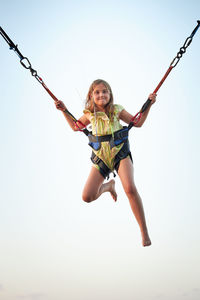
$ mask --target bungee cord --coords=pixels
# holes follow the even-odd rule
[[[21,52],[19,51],[18,46],[18,45],[13,43],[13,42],[3,29],[4,28],[0,27],[0,33],[4,39],[8,44],[10,48],[10,50],[14,50],[14,51],[18,56],[20,58],[20,62],[23,67],[30,70],[32,76],[36,78],[37,80],[43,87],[51,97],[54,101],[58,101],[57,97],[51,92],[44,82],[42,78],[38,75],[36,70],[32,68],[32,66],[28,58],[23,56]],[[179,62],[181,58],[186,51],[188,47],[191,43],[193,39],[193,38],[200,26],[200,19],[196,22],[198,23],[194,29],[189,37],[187,37],[187,38],[177,54],[170,64],[166,72],[161,80],[153,92],[153,93],[157,93],[160,88],[170,73],[176,66]],[[151,99],[147,99],[147,100],[144,104],[139,112],[132,118],[130,123],[128,126],[128,130],[130,130],[133,126],[137,124],[141,118],[143,113],[147,110],[151,103]],[[66,109],[65,112],[66,113],[70,116],[78,130],[83,132],[87,136],[91,134],[82,122],[78,120]]]
[[[28,58],[23,56],[21,52],[19,51],[17,43],[16,46],[13,42],[3,29],[4,28],[0,27],[0,33],[4,39],[8,44],[10,48],[10,50],[14,50],[14,51],[18,56],[20,58],[20,62],[22,66],[26,69],[30,70],[32,76],[36,78],[37,80],[43,87],[51,97],[54,101],[58,101],[58,99],[50,90],[46,85],[41,77],[38,75],[36,70],[32,68],[32,66]],[[84,132],[87,136],[89,132],[85,127],[85,126],[82,122],[78,120],[66,109],[64,112],[68,114],[70,116],[78,130]],[[81,124],[81,128],[80,126]]]
[[[194,29],[189,37],[187,37],[185,41],[183,46],[182,46],[177,54],[170,64],[170,65],[163,77],[153,92],[153,93],[157,93],[160,88],[172,70],[174,68],[175,68],[178,63],[179,63],[180,59],[186,51],[189,45],[190,45],[195,34],[199,28],[200,26],[200,20],[198,20],[197,23],[198,23]],[[128,127],[129,127],[129,129],[133,128],[131,127],[138,123],[141,117],[143,112],[148,108],[151,103],[151,101],[152,100],[148,99],[147,100],[144,104],[139,112],[132,118],[131,122]]]

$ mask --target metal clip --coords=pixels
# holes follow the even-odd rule
[[[31,68],[31,64],[27,57],[23,57],[20,61],[20,62],[24,68],[29,69]]]

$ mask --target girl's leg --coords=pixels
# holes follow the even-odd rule
[[[126,158],[122,160],[121,159],[120,165],[118,170],[118,174],[122,183],[125,192],[129,200],[131,208],[139,225],[141,232],[142,236],[142,240],[143,246],[147,246],[151,245],[151,241],[149,237],[145,219],[145,216],[142,201],[139,194],[138,193],[136,187],[134,183],[133,170],[133,166],[131,161],[129,157]]]
[[[102,193],[106,192],[110,192],[112,194],[111,195],[116,202],[117,199],[117,195],[115,189],[115,182],[114,180],[110,180],[110,181],[104,184],[103,185],[104,179],[104,178],[98,170],[94,167],[92,167],[84,188],[83,190],[82,199],[86,202],[91,202],[97,199]]]

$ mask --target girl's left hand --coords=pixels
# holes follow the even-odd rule
[[[148,98],[150,101],[151,99],[151,104],[154,104],[156,102],[156,98],[157,94],[153,93],[151,93]]]

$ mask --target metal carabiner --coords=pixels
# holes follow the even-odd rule
[[[20,59],[20,62],[24,68],[29,69],[31,68],[31,64],[27,57],[22,57],[24,58]]]
[[[170,65],[173,69],[178,63],[180,59],[180,58],[176,56],[172,61]]]
[[[187,48],[190,44],[191,43],[193,38],[191,36],[187,38],[183,46],[183,47]]]

